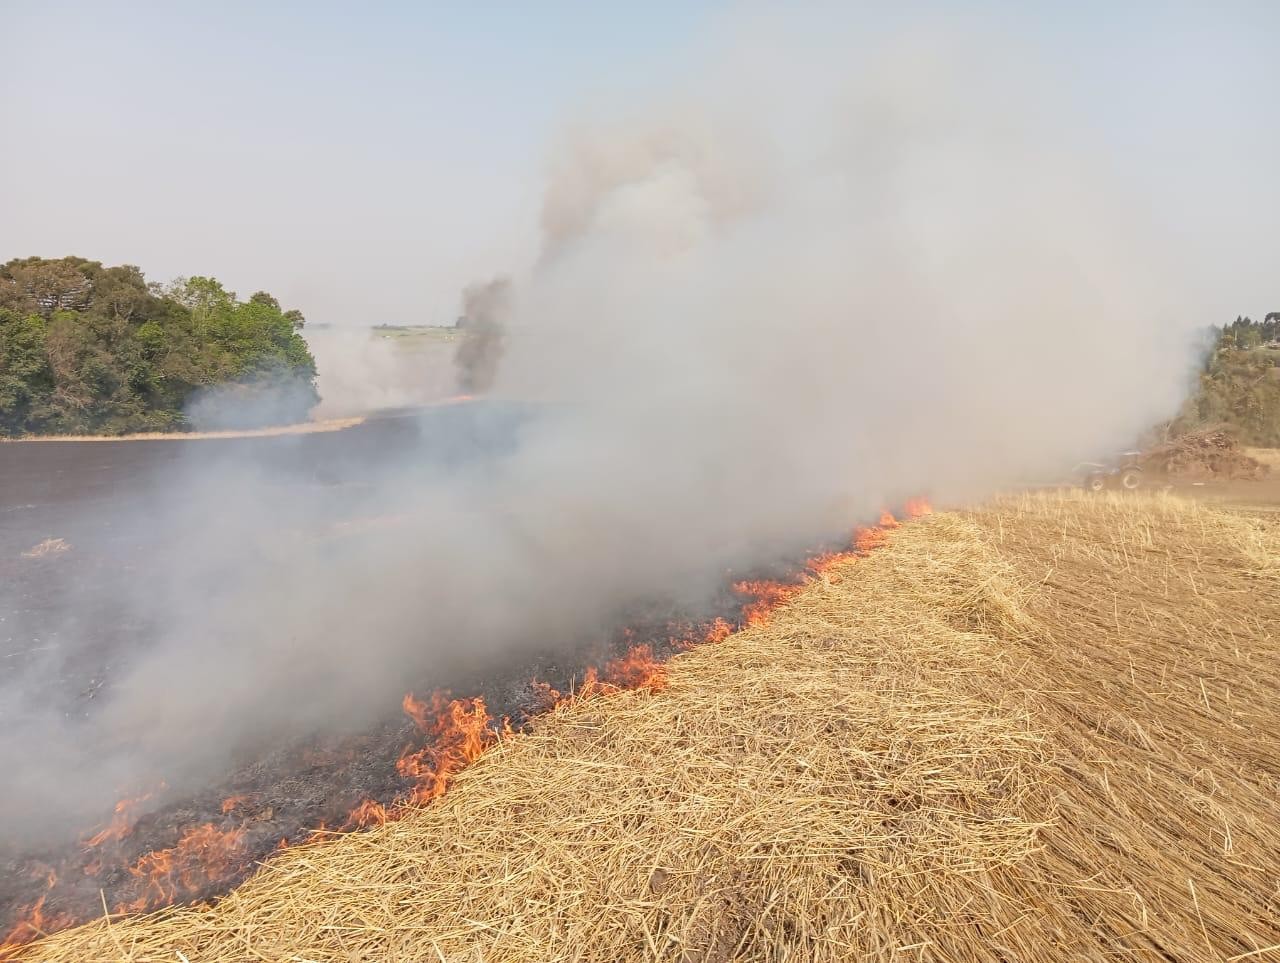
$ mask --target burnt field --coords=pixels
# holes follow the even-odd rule
[[[80,794],[78,771],[68,771],[56,792],[65,813],[57,819],[34,816],[29,802],[3,801],[7,828],[0,840],[0,936],[15,943],[109,911],[136,911],[216,896],[238,882],[275,849],[329,832],[358,829],[385,819],[389,806],[431,798],[504,727],[519,728],[568,692],[644,685],[668,655],[749,619],[752,604],[803,575],[806,557],[847,546],[812,539],[775,549],[768,564],[713,574],[718,589],[695,598],[633,598],[573,637],[533,638],[515,654],[459,651],[406,667],[371,712],[351,712],[346,704],[317,705],[309,718],[351,715],[310,727],[297,723],[269,726],[212,757],[205,751],[211,730],[180,716],[150,765],[123,772],[106,797],[88,791],[74,806],[60,796]],[[272,527],[254,529],[260,543],[302,545],[307,553],[338,556],[412,510],[417,486],[488,471],[520,443],[535,415],[515,406],[473,403],[382,414],[344,431],[304,435],[183,441],[61,442],[0,445],[0,612],[1,726],[28,738],[10,738],[2,763],[20,779],[42,750],[38,719],[54,720],[61,731],[92,737],[117,700],[117,686],[159,643],[165,631],[165,580],[189,565],[193,535],[225,524],[201,503],[189,513],[174,509],[173,488],[188,478],[216,476],[231,464],[245,488],[234,488],[226,510],[255,485],[272,486],[278,506],[306,502],[306,512],[277,511]],[[298,654],[297,676],[308,673],[304,647]],[[220,576],[200,572],[215,596]],[[388,484],[386,466],[395,463],[395,484]],[[190,685],[208,684],[194,673]]]
[[[226,900],[153,916],[94,922],[33,946],[22,958],[57,963],[127,958],[138,963],[442,959],[623,961],[753,959],[835,961],[899,958],[905,946],[926,960],[1266,960],[1280,941],[1275,785],[1280,752],[1274,626],[1280,615],[1275,519],[1159,494],[1095,496],[1063,491],[1017,495],[879,534],[885,549],[838,562],[752,628],[671,661],[663,688],[570,704],[477,760],[444,798],[384,826],[284,851]]]
[[[339,527],[360,522],[361,502],[354,496],[378,485],[380,466],[391,458],[416,466],[423,477],[473,467],[515,445],[525,412],[505,406],[444,406],[431,409],[386,412],[341,432],[220,439],[10,443],[0,445],[0,567],[6,610],[0,612],[0,657],[9,676],[49,654],[60,664],[55,686],[41,696],[57,701],[70,712],[109,683],[111,661],[145,645],[148,626],[119,605],[124,583],[135,583],[174,565],[188,548],[171,512],[153,515],[149,508],[161,500],[172,503],[172,487],[234,465],[239,473],[257,469],[274,487],[286,486],[323,504],[318,515]],[[218,517],[184,520],[199,525],[217,525]],[[418,459],[404,458],[406,450],[422,453]],[[292,520],[280,518],[282,530]]]

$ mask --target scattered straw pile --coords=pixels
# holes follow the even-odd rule
[[[894,532],[889,548],[833,571],[765,625],[678,658],[662,692],[625,694],[568,707],[484,757],[444,799],[396,824],[285,853],[216,906],[84,926],[31,948],[28,958],[51,961],[410,961],[1047,960],[1280,960],[1280,663],[1269,627],[1280,624],[1280,544],[1252,521],[1180,501],[1047,495],[1011,500],[971,515],[940,515]]]
[[[1268,474],[1269,466],[1253,457],[1226,428],[1209,428],[1183,434],[1143,453],[1141,460],[1144,468],[1176,478],[1196,479],[1259,480]]]
[[[50,537],[45,539],[33,546],[28,550],[21,553],[23,558],[38,558],[65,553],[70,550],[70,544],[63,538]]]

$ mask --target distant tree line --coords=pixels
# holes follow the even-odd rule
[[[0,266],[0,434],[67,433],[121,434],[126,432],[183,430],[202,426],[192,412],[202,412],[220,428],[302,420],[317,401],[314,360],[300,332],[305,320],[298,310],[284,310],[272,295],[259,291],[243,302],[212,277],[186,277],[167,285],[149,284],[136,266],[109,267],[78,257],[51,259],[34,257],[13,260]]]
[[[1268,447],[1280,447],[1280,312],[1271,312],[1260,323],[1244,316],[1220,328],[1213,328],[1211,346],[1199,376],[1198,388],[1171,425],[1175,433],[1211,425],[1227,425],[1246,444]]]

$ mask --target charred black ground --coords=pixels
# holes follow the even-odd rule
[[[175,548],[158,533],[117,530],[111,520],[131,512],[153,473],[199,446],[197,458],[253,457],[284,471],[300,485],[339,486],[357,481],[389,452],[430,441],[434,469],[492,454],[510,444],[524,417],[517,410],[492,409],[448,412],[395,412],[338,433],[228,441],[0,444],[0,574],[11,589],[7,623],[36,629],[0,638],[0,656],[9,671],[52,653],[63,668],[45,695],[74,716],[111,691],[112,665],[146,642],[152,627],[118,602],[118,579],[141,577]],[[389,704],[384,718],[354,736],[312,736],[263,747],[229,766],[223,776],[195,788],[137,787],[138,794],[151,793],[129,812],[127,832],[92,847],[85,841],[112,820],[110,811],[73,834],[39,841],[0,839],[0,938],[39,907],[44,926],[54,928],[101,914],[103,906],[144,908],[207,899],[229,890],[283,843],[302,842],[315,832],[350,828],[349,815],[365,799],[389,806],[407,795],[414,784],[397,773],[396,761],[406,749],[427,745],[399,705]],[[530,684],[536,679],[561,691],[572,691],[589,667],[600,667],[639,644],[648,644],[659,661],[671,657],[699,627],[719,618],[736,627],[747,598],[732,589],[733,579],[799,580],[808,556],[848,546],[846,533],[828,543],[786,546],[768,567],[728,574],[717,597],[683,608],[661,599],[636,600],[599,639],[570,650],[530,647],[519,658],[496,661],[442,678],[405,679],[404,689],[423,695],[444,685],[455,697],[481,697],[495,720],[507,718],[517,730],[546,706],[545,695]],[[202,869],[152,873],[149,881],[129,871],[146,857],[174,849],[193,829],[206,828],[212,834],[236,834],[230,857],[202,862]],[[66,539],[72,549],[42,557],[24,557],[31,547],[52,536]],[[68,626],[61,617],[71,596],[86,624]],[[438,430],[441,418],[449,419],[449,431]]]

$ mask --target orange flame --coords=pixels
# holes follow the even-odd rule
[[[421,805],[443,794],[455,775],[473,761],[497,739],[483,698],[447,700],[447,694],[438,691],[432,694],[430,705],[414,698],[411,692],[403,700],[403,707],[421,731],[432,739],[432,744],[417,751],[406,750],[397,762],[397,772],[415,782],[410,802]]]
[[[886,532],[881,528],[877,527],[865,528],[860,527],[855,529],[854,536],[854,544],[857,554],[865,555],[887,544],[888,540]]]
[[[202,887],[229,877],[241,868],[245,833],[244,829],[220,830],[211,823],[203,823],[186,831],[174,847],[146,853],[127,871],[146,885],[142,896],[118,908],[119,912],[134,912],[169,903],[182,896],[195,893]]]
[[[402,700],[403,711],[413,720],[419,729],[425,733],[429,733],[432,728],[431,716],[433,711],[431,706],[415,698],[411,692],[405,695]],[[441,697],[441,693],[433,693],[433,703],[437,703],[434,710],[437,714],[441,710],[438,701]]]
[[[908,499],[905,504],[905,511],[909,518],[914,519],[934,514],[934,511],[928,499],[923,497]]]
[[[72,925],[75,919],[64,913],[46,914],[45,907],[49,894],[57,883],[57,873],[51,868],[45,867],[45,892],[30,905],[17,923],[6,933],[0,937],[0,959],[9,958],[9,951],[41,935]]]
[[[144,793],[136,797],[120,799],[114,806],[114,813],[109,823],[98,832],[84,841],[85,848],[96,848],[106,842],[122,839],[132,831],[131,811],[140,804],[150,799],[158,792],[166,788],[163,782],[155,789]]]
[[[717,617],[707,626],[700,642],[712,644],[722,642],[732,634],[734,628],[725,618]]]
[[[421,805],[445,793],[457,774],[513,728],[507,718],[495,725],[482,698],[450,699],[447,692],[436,691],[424,702],[407,693],[402,707],[430,743],[423,749],[406,748],[396,763],[397,772],[415,783],[408,802]],[[117,912],[139,911],[166,904],[232,876],[245,865],[245,829],[220,830],[210,822],[188,829],[174,847],[144,854],[127,871],[146,886],[140,898],[115,908]],[[534,711],[546,711],[576,701],[631,689],[659,690],[667,684],[667,670],[649,645],[632,645],[626,655],[610,661],[601,669],[588,669],[577,691],[566,694],[537,679],[532,682]],[[734,591],[750,599],[741,609],[741,623],[746,626],[763,625],[778,607],[794,598],[805,585],[746,579],[733,584]],[[823,575],[835,564],[859,557],[887,544],[889,531],[902,525],[887,509],[876,526],[855,529],[852,550],[817,555],[807,563],[808,572]],[[0,940],[0,959],[8,948],[75,922],[68,915],[45,913],[46,901],[58,878],[50,870],[45,893],[29,908],[23,920]],[[672,623],[672,644],[679,648],[724,641],[735,629],[727,619],[717,618],[700,626]],[[131,831],[129,812],[153,792],[118,802],[111,822],[85,841],[89,848],[122,838]],[[352,810],[343,828],[365,828],[396,818],[403,810],[368,799]],[[904,515],[913,519],[934,513],[926,498],[913,498],[904,503]],[[249,801],[246,795],[232,795],[221,802],[222,814],[228,815]],[[309,833],[312,839],[329,832],[323,822]],[[317,762],[328,762],[332,753],[317,751]],[[95,874],[100,867],[95,860],[85,870]],[[288,846],[288,838],[281,838],[278,849]]]
[[[372,799],[366,799],[351,812],[344,827],[348,829],[364,828],[374,825],[381,825],[388,820],[388,812],[383,805]]]
[[[583,681],[573,698],[581,700],[600,695],[608,695],[624,690],[647,689],[652,692],[660,691],[666,684],[666,665],[657,659],[650,644],[642,644],[634,647],[625,655],[607,663],[602,671],[591,667],[585,672]]]
[[[423,805],[444,794],[456,775],[498,741],[499,733],[510,734],[514,731],[508,718],[496,725],[482,697],[450,700],[446,692],[435,691],[426,702],[407,692],[402,701],[403,709],[430,742],[421,749],[407,748],[396,762],[397,773],[414,783],[408,802],[413,805]],[[577,691],[567,696],[547,683],[535,680],[531,684],[539,710],[545,711],[567,702],[632,689],[660,690],[666,683],[666,668],[649,645],[636,645],[623,657],[608,662],[602,670],[588,669]],[[360,828],[385,822],[401,814],[398,808],[389,809],[374,800],[365,800],[349,815],[345,828]]]
[[[530,684],[530,688],[533,695],[531,710],[534,714],[549,711],[564,701],[564,696],[560,691],[544,681],[534,679]]]
[[[788,584],[765,580],[747,580],[734,583],[732,587],[735,592],[755,599],[742,607],[742,623],[748,627],[762,626],[767,623],[773,610],[796,595],[803,586],[799,584]]]

